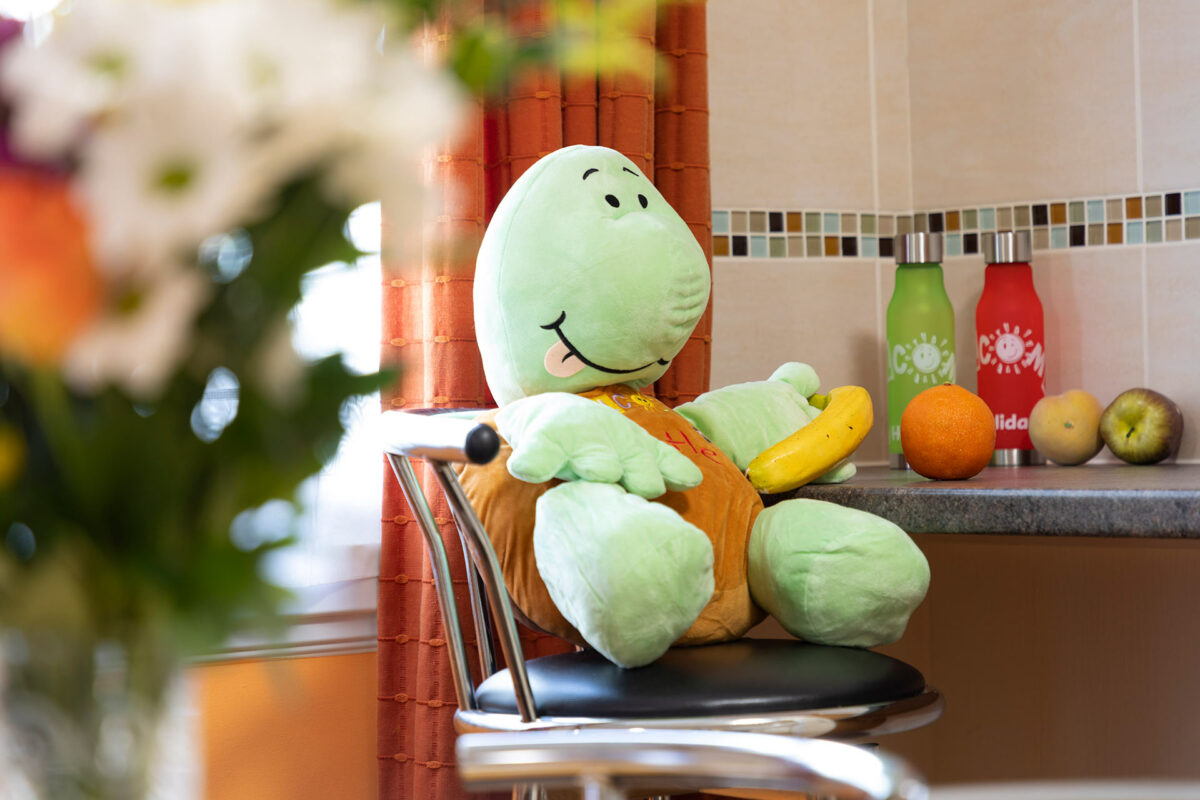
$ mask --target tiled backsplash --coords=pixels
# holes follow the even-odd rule
[[[1200,14],[1198,0],[1007,0],[1003,3],[950,3],[934,0],[749,0],[708,4],[714,264],[713,385],[762,379],[784,360],[810,361],[827,385],[859,383],[879,399],[886,393],[885,313],[895,280],[890,237],[904,229],[943,231],[946,287],[955,310],[960,383],[974,389],[974,311],[983,286],[982,234],[988,230],[1025,229],[1032,235],[1034,282],[1046,312],[1047,391],[1085,388],[1106,403],[1127,387],[1150,386],[1177,400],[1187,419],[1180,459],[1200,462],[1200,372],[1194,365],[1200,338],[1200,53],[1194,42]],[[887,444],[875,430],[860,449],[861,463],[883,463]]]
[[[1200,189],[1152,194],[1128,194],[1115,197],[1060,200],[920,212],[861,212],[838,210],[714,210],[712,223],[714,256],[769,258],[819,258],[842,257],[891,258],[893,236],[914,231],[943,232],[945,254],[949,257],[980,253],[980,233],[998,230],[1029,230],[1034,250],[1066,249],[1073,247],[1161,243],[1200,239]]]

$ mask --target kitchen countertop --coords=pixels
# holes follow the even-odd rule
[[[1140,466],[1117,464],[1090,464],[1082,466],[990,467],[968,481],[930,481],[909,470],[893,470],[886,467],[860,467],[857,475],[841,485],[809,485],[767,500],[768,504],[786,497],[806,497],[826,500],[875,513],[891,520],[910,533],[964,533],[1200,539],[1200,464],[1175,464]]]

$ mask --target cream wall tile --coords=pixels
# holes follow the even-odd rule
[[[1196,48],[1196,32],[1200,27],[1200,4],[1192,0],[1138,0],[1139,45],[1141,68],[1142,148],[1146,190],[1188,188],[1200,185],[1200,137],[1195,134],[1200,125],[1200,48]]]
[[[877,146],[878,208],[907,210],[913,207],[911,149],[909,112],[910,98],[909,92],[907,14],[908,0],[873,0],[872,18]]]
[[[799,361],[813,365],[826,388],[848,383],[867,387],[878,409],[886,409],[884,388],[881,381],[883,346],[877,323],[875,268],[873,260],[853,259],[820,261],[717,259],[714,265],[714,316],[711,385],[717,387],[732,383],[766,379],[782,362]],[[885,424],[879,418],[857,454],[858,464],[886,462]]]
[[[873,201],[866,0],[748,0],[742,3],[725,0],[708,4],[710,127],[713,205],[717,208],[871,208]]]
[[[948,3],[943,0],[910,0],[908,9],[914,200],[917,208],[925,208],[1128,192],[1137,185],[1137,154],[1134,109],[1133,0],[1013,0],[1003,3]]]
[[[1141,271],[1142,248],[1120,247],[1037,253],[1033,262],[1035,286],[1043,305],[1046,321],[1046,389],[1048,394],[1057,394],[1069,389],[1080,388],[1091,392],[1104,406],[1122,390],[1142,384],[1144,372]]]
[[[1200,299],[1200,244],[1181,244],[1169,246],[1147,248],[1148,346],[1148,370],[1145,385],[1168,396],[1180,406],[1185,418],[1184,437],[1178,459],[1194,461],[1200,459],[1200,373],[1197,352],[1200,347],[1200,315],[1196,312]],[[1139,377],[1122,388],[1129,388],[1142,384]]]

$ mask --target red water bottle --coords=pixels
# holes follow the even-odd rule
[[[1045,357],[1043,308],[1034,287],[1032,270],[1030,236],[1027,231],[983,233],[982,248],[987,264],[983,291],[976,309],[977,363],[978,394],[995,414],[996,444],[991,464],[995,466],[1014,466],[1044,463],[1044,458],[1034,449],[1029,436],[1029,417],[1032,406],[1045,395],[1044,364]]]

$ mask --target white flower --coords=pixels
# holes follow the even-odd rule
[[[63,367],[64,379],[78,390],[92,392],[108,384],[120,385],[133,399],[147,401],[155,399],[178,364],[187,353],[192,325],[200,309],[209,298],[210,284],[202,272],[192,268],[177,268],[159,276],[154,282],[140,289],[134,309],[113,308],[80,336],[67,354]]]
[[[328,185],[340,199],[356,204],[382,198],[390,215],[415,213],[415,201],[420,200],[420,161],[428,149],[453,136],[464,117],[464,103],[460,90],[443,74],[427,68],[408,53],[395,52],[381,59],[370,93],[366,93],[352,113],[342,118],[345,143],[331,169]]]
[[[177,59],[178,51],[171,46],[182,39],[177,19],[163,4],[141,0],[74,0],[70,13],[57,18],[51,36],[39,45],[27,40],[7,48],[0,66],[0,84],[15,109],[12,125],[13,140],[18,152],[35,159],[56,158],[73,146],[91,123],[152,82],[169,79],[169,65]]]
[[[344,101],[367,82],[377,55],[374,47],[385,22],[370,4],[355,5],[327,0],[226,0],[195,5],[199,13],[192,28],[201,53],[195,78],[215,92],[227,93],[237,112],[261,125],[283,121],[297,114],[311,117],[318,110],[337,112]]]
[[[367,3],[355,6],[321,0],[247,0],[213,16],[211,30],[227,30],[227,36],[209,35],[206,85],[231,97],[232,108],[252,123],[260,145],[256,169],[277,181],[333,160],[333,174],[328,184],[339,202],[355,205],[380,198],[388,188],[410,196],[422,149],[451,134],[461,116],[462,98],[453,82],[440,71],[423,66],[400,44],[381,51],[385,18]],[[272,28],[271,36],[259,35],[260,30]]]
[[[103,268],[115,275],[153,272],[178,260],[192,261],[201,242],[211,235],[222,233],[254,217],[273,188],[252,164],[252,148],[244,133],[216,100],[195,92],[144,98],[124,115],[98,129],[81,150],[81,170],[77,180],[91,225],[94,249]]]
[[[384,17],[378,5],[320,0],[210,0],[206,2],[166,3],[151,0],[75,0],[46,42],[36,48],[25,42],[3,66],[0,80],[16,101],[15,136],[19,149],[35,157],[58,156],[73,147],[81,165],[82,196],[93,217],[99,261],[110,271],[146,270],[247,219],[267,195],[304,172],[328,168],[326,185],[337,202],[353,206],[385,197],[396,211],[411,212],[420,196],[418,166],[423,149],[452,134],[463,102],[449,77],[420,63],[401,41],[383,48]]]

